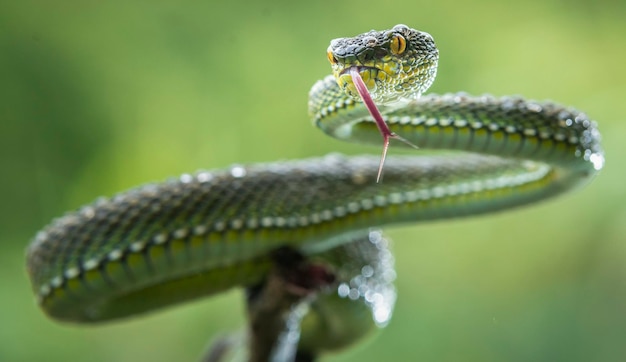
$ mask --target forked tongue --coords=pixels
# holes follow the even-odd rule
[[[368,111],[374,119],[379,130],[383,138],[383,148],[376,181],[377,183],[381,181],[383,168],[391,138],[397,139],[412,147],[417,149],[418,147],[407,140],[392,132],[387,125],[373,100],[359,72],[358,67],[351,67],[349,70],[354,84]]]

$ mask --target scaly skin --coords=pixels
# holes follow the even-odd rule
[[[414,157],[389,157],[385,166],[384,183],[375,184],[378,158],[367,156],[347,157],[336,155],[305,160],[251,165],[181,176],[174,180],[144,186],[93,203],[54,221],[37,235],[27,251],[27,267],[39,304],[49,316],[66,321],[91,323],[128,316],[239,286],[247,287],[262,280],[272,264],[267,255],[280,246],[288,246],[325,261],[345,277],[338,282],[346,284],[361,272],[353,266],[346,271],[329,256],[334,253],[348,255],[348,244],[371,248],[366,236],[370,227],[466,216],[507,209],[552,197],[586,182],[602,168],[604,159],[596,126],[584,113],[549,102],[528,101],[520,98],[453,94],[418,97],[434,79],[437,55],[431,36],[402,26],[387,31],[366,33],[347,40],[334,40],[328,52],[335,74],[315,83],[310,93],[309,109],[313,122],[326,133],[339,139],[380,144],[380,135],[368,112],[353,94],[353,85],[343,70],[357,65],[391,130],[421,148]],[[331,300],[320,298],[317,318],[324,323],[338,319],[341,325],[363,320],[345,313],[334,315],[323,306]],[[320,329],[309,333],[305,327],[302,343],[317,351],[329,346],[308,335],[320,335]],[[365,295],[356,295],[355,301],[335,295],[327,296],[358,309],[367,303]],[[392,290],[391,281],[380,277],[390,265],[384,266],[375,277],[377,290]],[[421,154],[425,148],[459,151],[442,155]],[[395,55],[392,46],[399,48],[396,35],[404,36],[407,48]],[[395,71],[410,66],[417,70],[399,79]],[[377,258],[358,256],[363,264],[380,265]],[[342,339],[352,342],[355,330],[341,331]],[[405,88],[404,83],[413,85],[406,94],[386,92]],[[377,322],[386,322],[388,315]]]

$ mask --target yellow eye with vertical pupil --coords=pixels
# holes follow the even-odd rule
[[[403,36],[399,35],[393,35],[395,36],[391,39],[390,48],[391,52],[396,55],[400,55],[405,51],[406,47],[406,40]]]
[[[334,65],[335,64],[337,63],[337,60],[333,54],[331,49],[330,46],[327,50],[327,56],[330,63]]]

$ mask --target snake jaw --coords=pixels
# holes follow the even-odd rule
[[[361,101],[361,97],[355,86],[352,76],[350,73],[353,68],[357,69],[371,96],[374,101],[381,101],[381,92],[377,91],[379,89],[378,85],[382,82],[386,80],[388,76],[384,70],[375,67],[363,66],[351,66],[344,68],[335,75],[339,87],[351,97],[356,100]]]

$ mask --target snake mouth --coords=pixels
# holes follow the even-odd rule
[[[377,90],[380,86],[381,82],[388,78],[387,72],[377,67],[357,65],[353,65],[345,68],[338,72],[336,77],[338,85],[350,96],[355,99],[360,100],[360,96],[355,87],[350,71],[355,68],[356,68],[371,95],[376,99],[378,98],[378,94]]]
[[[345,75],[349,75],[351,69],[356,68],[362,76],[363,78],[364,73],[372,73],[377,74],[380,72],[387,73],[382,69],[374,66],[352,65],[353,66],[345,67],[339,72],[338,76],[340,77]]]

